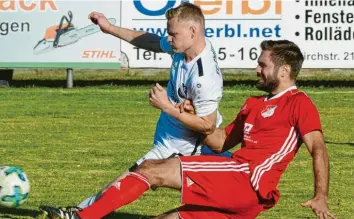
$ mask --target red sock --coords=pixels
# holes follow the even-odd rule
[[[146,191],[151,187],[146,177],[138,173],[132,172],[126,177],[120,181],[116,183],[104,192],[101,197],[90,206],[82,210],[77,212],[81,219],[100,219],[106,215],[117,209],[122,206],[134,201],[142,195]]]

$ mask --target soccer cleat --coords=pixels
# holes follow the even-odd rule
[[[47,218],[52,219],[80,219],[80,218],[76,213],[76,211],[82,210],[80,208],[76,207],[57,208],[48,206],[40,206],[40,208],[39,208],[42,213],[40,217],[38,218],[43,219]]]

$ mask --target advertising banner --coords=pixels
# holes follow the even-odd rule
[[[205,36],[211,41],[218,56],[220,68],[255,68],[260,51],[259,45],[264,40],[276,40],[285,39],[297,43],[302,50],[305,57],[304,68],[354,68],[354,0],[328,0],[324,1],[310,0],[190,0],[190,2],[200,6],[205,16],[206,22]],[[121,23],[122,27],[145,31],[163,36],[167,36],[165,13],[169,8],[178,6],[182,0],[136,0],[132,1],[122,1],[122,12]],[[136,48],[123,41],[120,49],[127,57],[129,67],[139,67],[162,68],[170,67],[171,59],[169,55],[163,54],[157,54]]]
[[[120,40],[110,35],[103,34],[98,26],[93,24],[88,18],[89,13],[93,11],[104,13],[112,24],[120,26],[120,9],[121,3],[119,0],[101,1],[90,1],[78,0],[74,1],[52,0],[20,1],[18,0],[0,0],[0,68],[33,67],[52,67],[75,68],[120,68]]]

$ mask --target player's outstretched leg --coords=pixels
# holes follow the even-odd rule
[[[98,193],[86,199],[76,206],[83,209],[86,208],[91,205],[97,200],[99,199],[103,192],[109,188],[116,181],[121,180],[127,176],[130,172],[134,172],[138,167],[144,160],[159,160],[172,157],[175,157],[174,154],[169,157],[164,155],[169,154],[167,153],[162,153],[165,151],[161,151],[161,148],[153,148],[145,155],[135,163],[127,170],[117,178],[104,186]],[[162,157],[158,157],[157,154],[159,155],[163,155]],[[156,190],[155,186],[151,189]]]
[[[52,219],[95,219],[101,218],[119,208],[134,201],[152,186],[160,186],[178,189],[181,189],[180,161],[177,157],[165,160],[147,160],[142,163],[135,172],[130,173],[129,175],[121,180],[114,182],[101,196],[101,197],[90,206],[82,210],[76,211],[65,211],[59,208],[54,208],[46,206],[42,206],[40,209]]]
[[[79,208],[83,209],[88,207],[93,204],[96,200],[98,200],[105,190],[106,191],[115,181],[120,180],[127,176],[130,173],[127,171],[121,176],[116,179],[103,187],[99,192],[92,196],[86,199],[76,206]]]
[[[117,178],[109,183],[110,184],[105,185],[98,193],[86,199],[79,204],[78,207],[79,208],[83,209],[88,207],[93,204],[96,200],[98,200],[104,191],[106,190],[116,181],[122,180],[124,178],[129,175],[130,172],[134,172],[137,168],[139,166],[138,163],[136,163],[133,165],[121,175]],[[140,164],[142,162],[141,160]]]

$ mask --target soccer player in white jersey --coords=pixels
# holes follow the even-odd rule
[[[183,2],[180,6],[171,9],[166,12],[168,37],[163,37],[142,31],[136,31],[111,25],[103,14],[96,12],[92,12],[89,16],[93,23],[97,24],[101,28],[102,32],[110,34],[128,42],[140,48],[155,52],[162,52],[169,53],[173,60],[170,73],[170,79],[167,88],[167,92],[158,84],[150,91],[150,104],[155,107],[161,110],[161,114],[157,124],[154,139],[153,148],[144,156],[135,163],[129,170],[132,171],[137,167],[145,160],[150,160],[165,159],[173,156],[194,155],[200,155],[202,151],[206,151],[207,155],[214,154],[203,143],[202,136],[212,133],[222,122],[222,117],[218,110],[219,103],[222,97],[223,85],[223,81],[222,74],[219,69],[215,52],[210,41],[205,38],[205,20],[201,9],[197,6],[193,4]],[[178,104],[182,103],[186,98],[194,103],[196,114],[191,114],[179,111]],[[107,187],[105,187],[101,192],[87,199],[77,206],[84,208],[92,204]],[[226,156],[231,157],[231,152],[226,152],[213,155]],[[130,171],[126,171],[118,179],[125,177]]]

